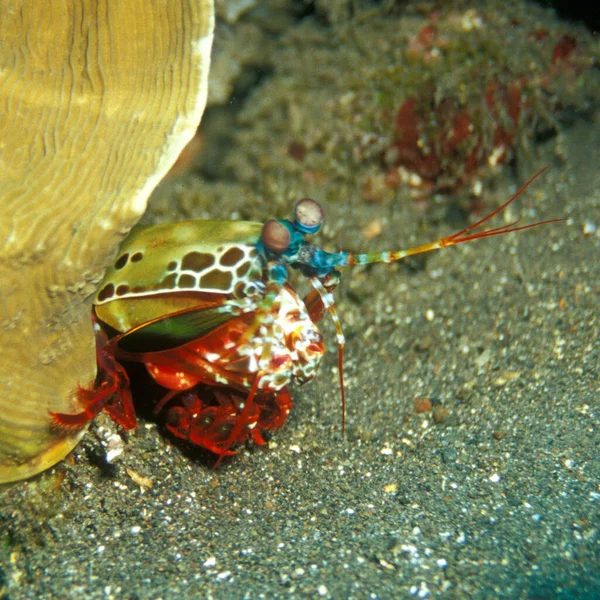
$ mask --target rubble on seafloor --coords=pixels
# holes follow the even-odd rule
[[[521,1],[388,2],[346,18],[343,1],[333,13],[317,2],[314,15],[290,21],[293,11],[290,3],[277,2],[276,23],[288,23],[271,36],[263,31],[270,17],[264,4],[256,0],[232,27],[252,27],[248,44],[236,37],[237,48],[263,48],[248,61],[263,74],[228,121],[228,141],[211,176],[267,199],[296,196],[318,186],[321,195],[335,200],[336,190],[356,190],[364,202],[386,202],[400,193],[419,199],[452,192],[478,197],[488,176],[523,153],[531,153],[536,143],[556,137],[575,117],[585,118],[595,112],[600,94],[600,74],[597,69],[600,46],[584,26],[559,20],[553,11]],[[219,60],[218,43],[214,66],[232,62]],[[212,78],[219,78],[219,68],[213,69]],[[236,82],[229,78],[229,87],[234,90]],[[210,111],[204,123],[210,128]],[[184,193],[190,204],[189,190]]]

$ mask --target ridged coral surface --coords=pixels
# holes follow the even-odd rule
[[[0,482],[23,478],[45,469],[66,455],[81,436],[81,431],[71,433],[51,427],[50,411],[74,412],[73,395],[79,385],[89,384],[95,376],[95,354],[88,300],[123,237],[144,212],[147,197],[194,133],[204,107],[213,25],[212,0],[188,1],[129,0],[125,2],[75,0],[66,4],[12,1],[3,3],[0,25],[0,102],[3,107],[0,152],[0,196],[2,204],[0,231]]]

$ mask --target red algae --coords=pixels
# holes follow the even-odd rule
[[[346,20],[338,19],[326,25],[309,19],[284,34],[273,57],[272,75],[256,89],[239,116],[235,147],[222,167],[238,181],[251,186],[259,185],[265,194],[279,195],[295,181],[361,190],[367,202],[385,202],[408,189],[413,198],[426,198],[432,194],[464,192],[478,194],[484,181],[502,165],[517,160],[523,150],[531,151],[537,140],[555,137],[577,112],[592,111],[600,97],[600,76],[595,69],[600,53],[591,35],[585,28],[559,21],[552,12],[530,4],[515,1],[503,3],[483,2],[436,3],[429,12],[411,4],[386,12],[384,8],[361,12]]]

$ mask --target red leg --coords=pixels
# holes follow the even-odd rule
[[[260,376],[255,376],[251,388],[248,393],[249,375],[244,376],[203,360],[185,348],[179,348],[175,351],[147,354],[143,357],[149,372],[160,383],[164,373],[178,383],[177,373],[182,372],[200,382],[189,390],[171,388],[155,406],[154,414],[160,413],[169,403],[174,403],[166,412],[166,427],[173,435],[214,452],[221,457],[235,454],[231,447],[251,439],[260,445],[265,444],[261,431],[281,427],[285,421],[292,405],[291,397],[285,388],[278,392],[265,392],[259,389]]]
[[[270,393],[257,392],[251,407],[245,416],[240,406],[247,397],[234,389],[200,385],[195,387],[193,392],[184,393],[171,391],[156,405],[160,411],[169,401],[178,403],[167,410],[166,426],[169,431],[180,438],[207,449],[220,456],[236,454],[230,448],[235,444],[243,443],[251,439],[260,446],[266,443],[261,432],[279,427],[284,423],[291,407],[291,398],[285,388],[282,392]]]
[[[264,401],[257,400],[256,402],[260,408],[260,417],[255,429],[260,431],[277,429],[283,426],[293,405],[292,399],[286,386],[280,390],[271,394],[265,394]]]
[[[88,389],[80,387],[77,393],[77,400],[85,407],[83,411],[78,413],[63,413],[51,412],[53,425],[60,427],[67,427],[80,428],[95,417],[102,410],[117,391],[116,382],[104,380],[98,389]]]
[[[253,440],[257,445],[262,446],[266,445],[266,442],[261,433],[257,427],[256,427],[252,429],[252,436]]]
[[[238,442],[243,428],[247,426],[249,422],[249,416],[253,407],[253,402],[258,389],[261,376],[260,372],[256,374],[256,375],[252,386],[245,401],[243,410],[241,414],[238,418],[233,429],[224,446],[224,451],[219,457],[213,467],[213,470],[217,468],[232,445]]]
[[[95,417],[104,409],[108,412],[112,419],[127,430],[134,428],[137,422],[131,396],[129,379],[124,367],[114,358],[112,346],[93,316],[96,335],[98,374],[101,382],[90,389],[80,387],[77,393],[77,399],[84,408],[81,412],[72,414],[51,412],[53,425],[60,427],[69,427],[80,428]]]
[[[178,437],[220,455],[225,454],[234,456],[235,451],[225,450],[220,446],[228,439],[228,433],[233,427],[232,418],[229,410],[224,416],[220,407],[212,406],[203,409],[199,408],[197,413],[185,406],[176,406],[169,409],[166,419],[166,426],[169,431]],[[201,407],[200,401],[193,393],[186,396],[195,398],[197,405]]]

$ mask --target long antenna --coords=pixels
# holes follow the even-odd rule
[[[452,235],[431,242],[406,249],[396,251],[367,253],[342,252],[339,256],[338,266],[346,266],[363,265],[375,263],[390,263],[410,256],[472,241],[477,239],[496,236],[537,227],[551,223],[566,220],[561,218],[547,220],[517,227],[518,220],[505,225],[484,231],[474,232],[475,230],[501,212],[526,190],[528,186],[548,168],[544,167],[520,187],[518,191],[503,204],[475,223]]]

